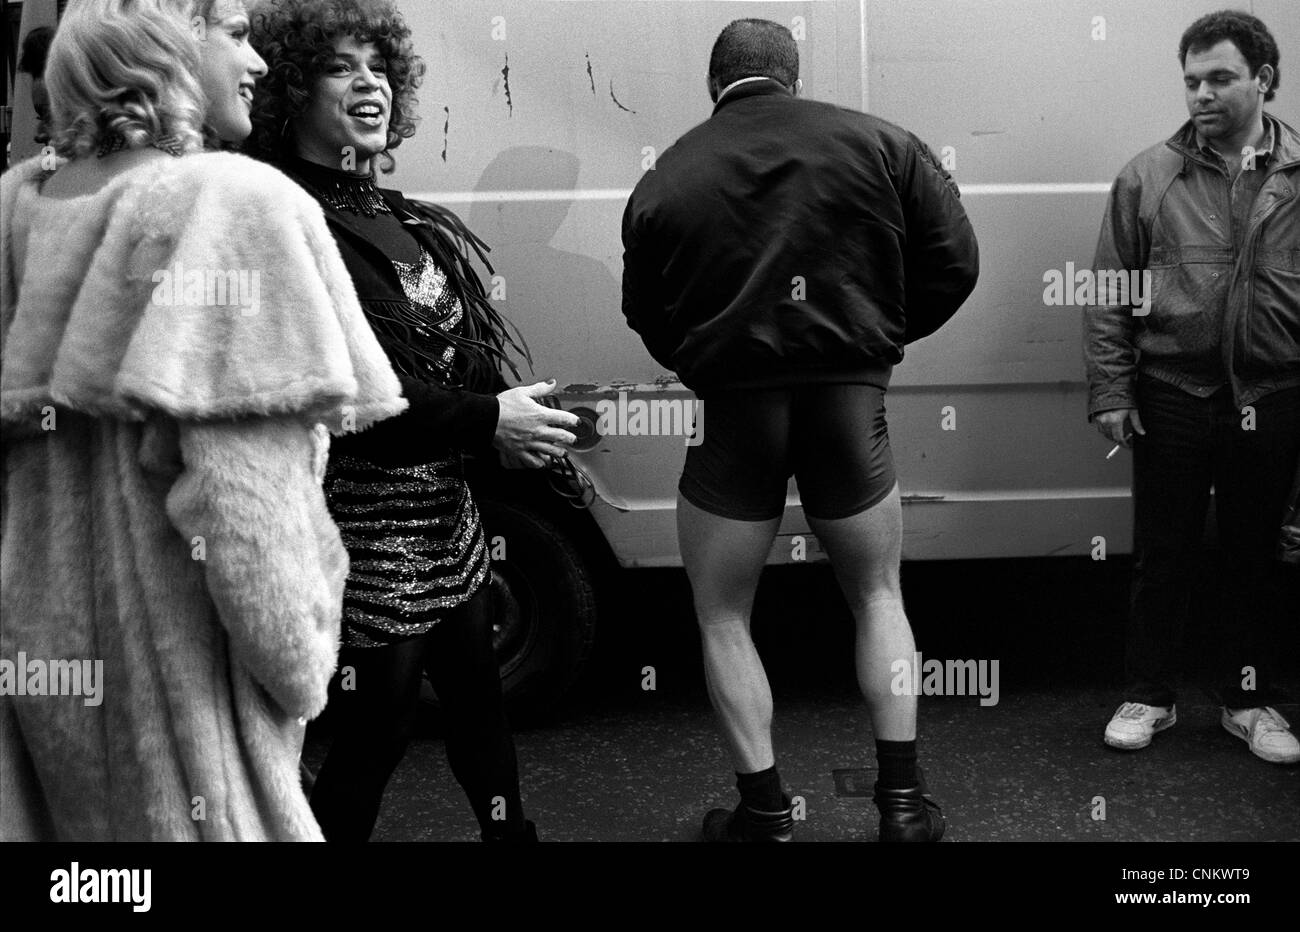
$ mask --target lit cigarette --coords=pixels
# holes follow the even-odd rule
[[[1112,458],[1121,448],[1122,444],[1116,444],[1108,453],[1105,458],[1108,460]]]

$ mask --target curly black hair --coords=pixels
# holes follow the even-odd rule
[[[390,0],[265,0],[253,10],[251,43],[267,63],[268,74],[258,82],[252,113],[253,132],[247,146],[249,153],[274,162],[294,154],[286,130],[289,121],[307,111],[314,83],[334,56],[334,44],[340,37],[351,36],[361,43],[373,42],[384,59],[393,96],[385,151],[380,156],[380,170],[390,174],[396,165],[390,151],[414,134],[418,120],[416,91],[425,75],[425,63],[414,51],[410,29]]]
[[[1253,15],[1235,10],[1223,10],[1200,17],[1182,34],[1178,54],[1180,64],[1184,65],[1188,51],[1199,51],[1208,49],[1225,39],[1231,41],[1241,53],[1250,67],[1252,78],[1265,63],[1273,68],[1274,77],[1265,95],[1265,102],[1273,100],[1280,82],[1279,51],[1275,39],[1262,21]]]

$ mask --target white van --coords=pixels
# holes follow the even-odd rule
[[[887,394],[892,444],[905,503],[903,555],[908,560],[1119,554],[1130,549],[1129,453],[1107,458],[1108,446],[1086,422],[1080,308],[1045,301],[1051,282],[1089,266],[1109,183],[1130,157],[1173,132],[1186,118],[1176,51],[1181,30],[1224,0],[821,0],[817,2],[716,2],[704,0],[398,0],[429,70],[420,94],[423,126],[396,151],[397,171],[380,183],[453,209],[491,248],[487,287],[530,344],[538,378],[556,377],[562,406],[603,415],[600,435],[571,459],[589,493],[557,477],[480,469],[476,482],[493,546],[503,678],[515,708],[536,708],[569,685],[591,646],[597,621],[595,580],[603,567],[679,567],[673,509],[694,398],[649,356],[621,316],[621,216],[631,189],[664,149],[711,113],[704,77],[713,40],[731,19],[756,16],[789,25],[799,42],[805,96],[871,112],[911,129],[929,144],[958,181],[982,251],[978,289],[945,329],[909,348]],[[792,485],[771,563],[822,560]],[[1289,0],[1254,0],[1251,9],[1271,27],[1285,56],[1300,53],[1300,23]],[[1296,93],[1285,82],[1271,112],[1300,125]]]
[[[944,330],[909,348],[887,395],[892,444],[903,494],[905,560],[1121,554],[1130,550],[1130,454],[1107,457],[1109,446],[1086,421],[1080,307],[1050,303],[1051,284],[1089,266],[1109,184],[1128,158],[1173,132],[1186,118],[1176,52],[1182,29],[1222,0],[1100,4],[1078,0],[837,0],[759,3],[506,0],[408,3],[403,8],[429,70],[421,95],[422,130],[398,150],[394,187],[455,210],[492,249],[488,287],[529,341],[539,378],[557,378],[562,406],[600,415],[600,435],[571,461],[592,487],[590,508],[573,508],[534,476],[481,486],[487,524],[498,545],[497,582],[506,609],[499,641],[506,686],[516,704],[552,698],[570,682],[590,645],[597,618],[592,574],[603,562],[629,568],[680,566],[673,511],[694,397],[650,358],[621,315],[621,216],[631,189],[662,151],[711,112],[704,77],[713,40],[731,19],[756,16],[785,23],[799,41],[805,96],[872,112],[914,131],[932,147],[957,181],[982,248],[978,289]],[[792,483],[772,564],[825,559],[807,527]],[[1300,26],[1285,0],[1259,0],[1252,6],[1286,50],[1300,50]],[[1295,125],[1300,113],[1285,85],[1271,112]]]

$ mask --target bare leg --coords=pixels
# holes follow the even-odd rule
[[[707,686],[722,732],[732,754],[737,772],[752,773],[775,765],[771,739],[772,699],[767,677],[750,635],[751,610],[758,581],[781,519],[757,522],[732,520],[705,512],[679,496],[677,507],[679,545],[692,590],[702,640]]]
[[[902,530],[900,493],[896,484],[888,496],[873,507],[848,518],[832,520],[809,518],[810,527],[826,550],[856,623],[856,666],[859,685],[867,705],[876,740],[910,741],[916,738],[916,695],[895,695],[890,686],[895,677],[890,665],[900,659],[911,665],[916,645],[903,607],[899,575]]]

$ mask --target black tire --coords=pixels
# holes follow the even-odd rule
[[[594,643],[597,614],[594,575],[569,534],[538,510],[521,503],[479,497],[477,501],[490,554],[494,554],[491,582],[494,606],[494,646],[497,650],[508,713],[513,726],[541,721],[577,679]],[[427,681],[424,685],[424,717],[435,728],[437,699]]]

